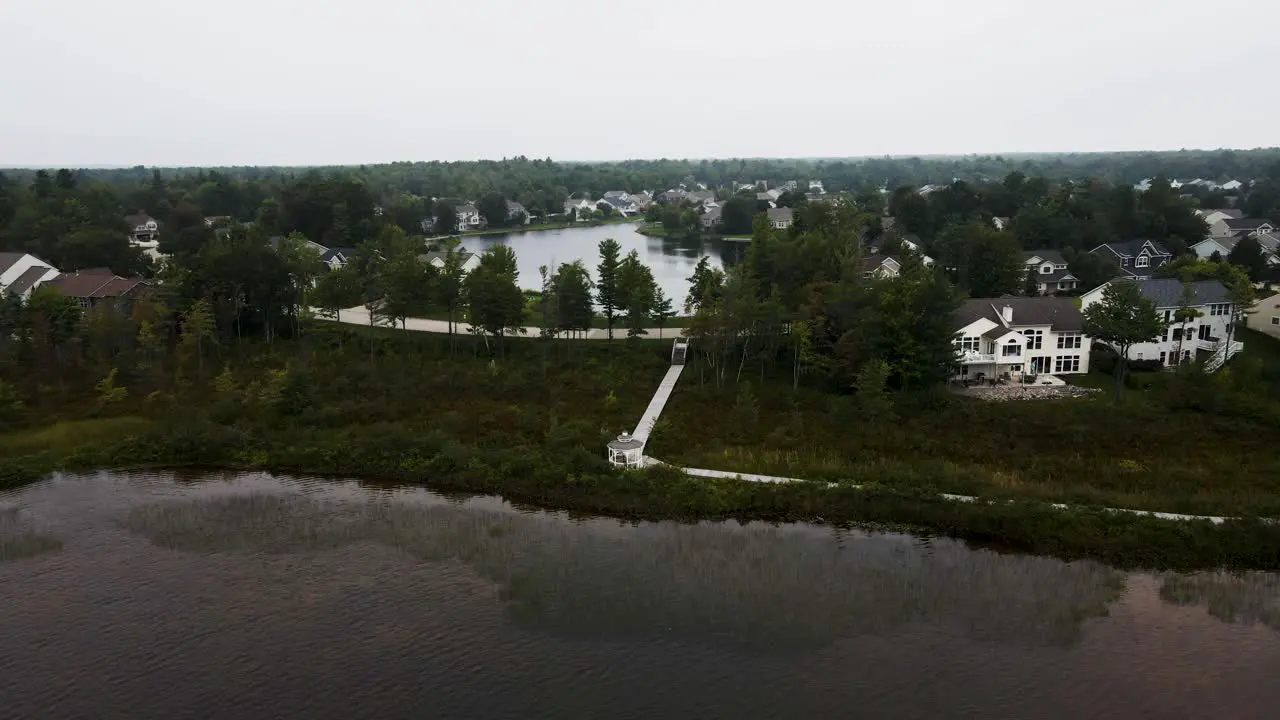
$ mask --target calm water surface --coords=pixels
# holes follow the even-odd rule
[[[561,263],[583,260],[594,278],[599,259],[598,245],[603,239],[612,238],[619,242],[623,256],[634,249],[653,272],[655,279],[676,307],[680,306],[688,292],[687,279],[702,256],[708,256],[714,268],[734,263],[745,254],[749,243],[730,241],[678,241],[647,237],[636,232],[637,224],[616,224],[560,230],[545,230],[485,236],[464,237],[462,245],[469,251],[480,252],[490,245],[503,244],[510,246],[517,254],[520,286],[527,289],[538,289],[542,286],[538,267],[545,265],[552,270]]]
[[[43,718],[1275,718],[1280,711],[1280,583],[1275,576],[1124,574],[1099,565],[971,550],[959,543],[800,525],[638,523],[512,509],[497,499],[450,500],[426,491],[257,475],[100,474],[54,478],[0,497],[0,718]]]

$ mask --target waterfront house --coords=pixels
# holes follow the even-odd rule
[[[1177,279],[1152,279],[1136,283],[1141,295],[1154,303],[1163,320],[1171,324],[1155,341],[1136,344],[1129,349],[1129,360],[1158,360],[1163,364],[1172,366],[1193,359],[1199,351],[1207,353],[1211,359],[1214,354],[1224,354],[1223,362],[1238,353],[1243,345],[1234,341],[1229,354],[1225,352],[1225,342],[1236,312],[1225,287],[1215,279],[1190,283],[1194,298],[1190,306],[1199,314],[1195,319],[1184,323],[1178,323],[1173,319],[1182,299],[1183,283]],[[1116,282],[1135,282],[1131,279],[1119,278],[1085,293],[1080,298],[1082,310],[1103,299],[1106,289]]]
[[[793,223],[793,214],[791,208],[772,208],[767,211],[767,218],[770,225],[776,229],[789,229]]]
[[[582,222],[588,219],[584,214],[595,210],[596,206],[595,202],[585,198],[580,198],[574,199],[572,198],[564,202],[563,211],[566,216],[572,214],[576,213],[577,221]]]
[[[1083,316],[1070,297],[1003,297],[966,300],[956,312],[957,378],[974,381],[1004,379],[1015,381],[1026,375],[1047,375],[1084,374],[1089,371],[1091,341],[1083,335]]]
[[[0,296],[15,295],[25,302],[37,286],[58,276],[59,271],[50,264],[33,255],[24,253],[0,252]]]
[[[461,270],[465,273],[469,273],[479,267],[480,261],[479,255],[459,249],[456,252],[461,261]],[[444,268],[447,256],[447,251],[430,251],[417,255],[420,261],[425,262],[438,269]]]
[[[1067,262],[1060,252],[1053,250],[1035,250],[1023,252],[1024,261],[1028,274],[1032,275],[1036,280],[1038,291],[1041,295],[1045,295],[1074,290],[1079,286],[1079,280],[1069,270]]]
[[[475,205],[470,204],[456,206],[455,211],[457,218],[457,230],[460,232],[480,229],[485,226],[484,220]]]
[[[632,217],[640,213],[640,209],[637,203],[628,197],[624,198],[616,196],[612,197],[606,196],[599,201],[597,205],[606,205],[612,208],[614,212],[625,217]]]
[[[700,218],[703,229],[710,231],[720,222],[722,214],[722,210],[719,206],[707,210]]]
[[[1280,293],[1271,293],[1264,297],[1259,299],[1254,303],[1246,317],[1248,326],[1252,329],[1280,340]]]
[[[508,200],[507,203],[507,221],[522,224],[529,224],[530,220],[530,215],[526,208],[520,203]]]
[[[1104,257],[1116,263],[1123,276],[1134,279],[1149,279],[1157,268],[1172,259],[1172,254],[1156,241],[1139,239],[1130,241],[1107,243],[1097,246],[1090,252]]]

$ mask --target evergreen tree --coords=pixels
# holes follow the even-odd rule
[[[596,300],[605,317],[609,340],[613,340],[613,332],[617,310],[624,308],[619,290],[620,244],[614,239],[605,239],[599,243],[600,262],[597,267]]]

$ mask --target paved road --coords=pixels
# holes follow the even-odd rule
[[[450,331],[448,321],[419,318],[407,318],[403,329],[410,331],[429,332],[446,334]],[[340,311],[340,321],[347,324],[370,325],[368,310],[363,307],[356,307]],[[680,328],[669,328],[651,328],[646,330],[646,337],[652,339],[674,339],[684,331]],[[608,334],[606,329],[591,329],[584,335],[578,334],[571,339],[608,340]],[[470,324],[458,322],[454,324],[456,333],[464,334],[470,332]],[[541,333],[540,329],[535,327],[524,327],[524,334],[529,337],[538,337]],[[626,328],[615,328],[614,335],[616,339],[626,339]],[[333,320],[317,313],[316,317],[327,320]]]

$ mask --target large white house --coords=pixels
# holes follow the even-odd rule
[[[1270,293],[1265,297],[1258,299],[1254,304],[1247,317],[1247,321],[1250,328],[1280,340],[1280,293]]]
[[[21,253],[0,252],[0,298],[6,295],[16,295],[24,302],[29,299],[31,293],[38,285],[56,278],[60,273],[53,266],[33,255]]]
[[[956,321],[960,325],[954,340],[958,351],[958,378],[972,380],[1019,379],[1024,375],[1059,375],[1088,373],[1091,341],[1083,335],[1083,317],[1070,298],[1052,297],[1005,297],[1001,298],[966,300],[956,313]]]
[[[1171,324],[1156,341],[1135,344],[1130,348],[1128,360],[1158,360],[1163,364],[1171,366],[1192,360],[1201,351],[1221,357],[1221,363],[1238,353],[1243,346],[1238,342],[1233,342],[1230,352],[1225,351],[1225,342],[1236,312],[1225,287],[1216,280],[1201,281],[1190,283],[1194,298],[1190,307],[1196,311],[1198,317],[1185,323],[1175,322],[1175,315],[1181,303],[1183,284],[1179,279],[1154,279],[1136,282],[1142,296],[1152,301],[1163,319]],[[1114,283],[1135,281],[1118,278],[1088,292],[1080,297],[1082,311],[1102,300],[1107,289]]]
[[[1073,290],[1079,285],[1079,279],[1070,273],[1067,262],[1060,252],[1053,250],[1024,251],[1024,263],[1027,269],[1027,273],[1035,277],[1039,293],[1044,295]]]

